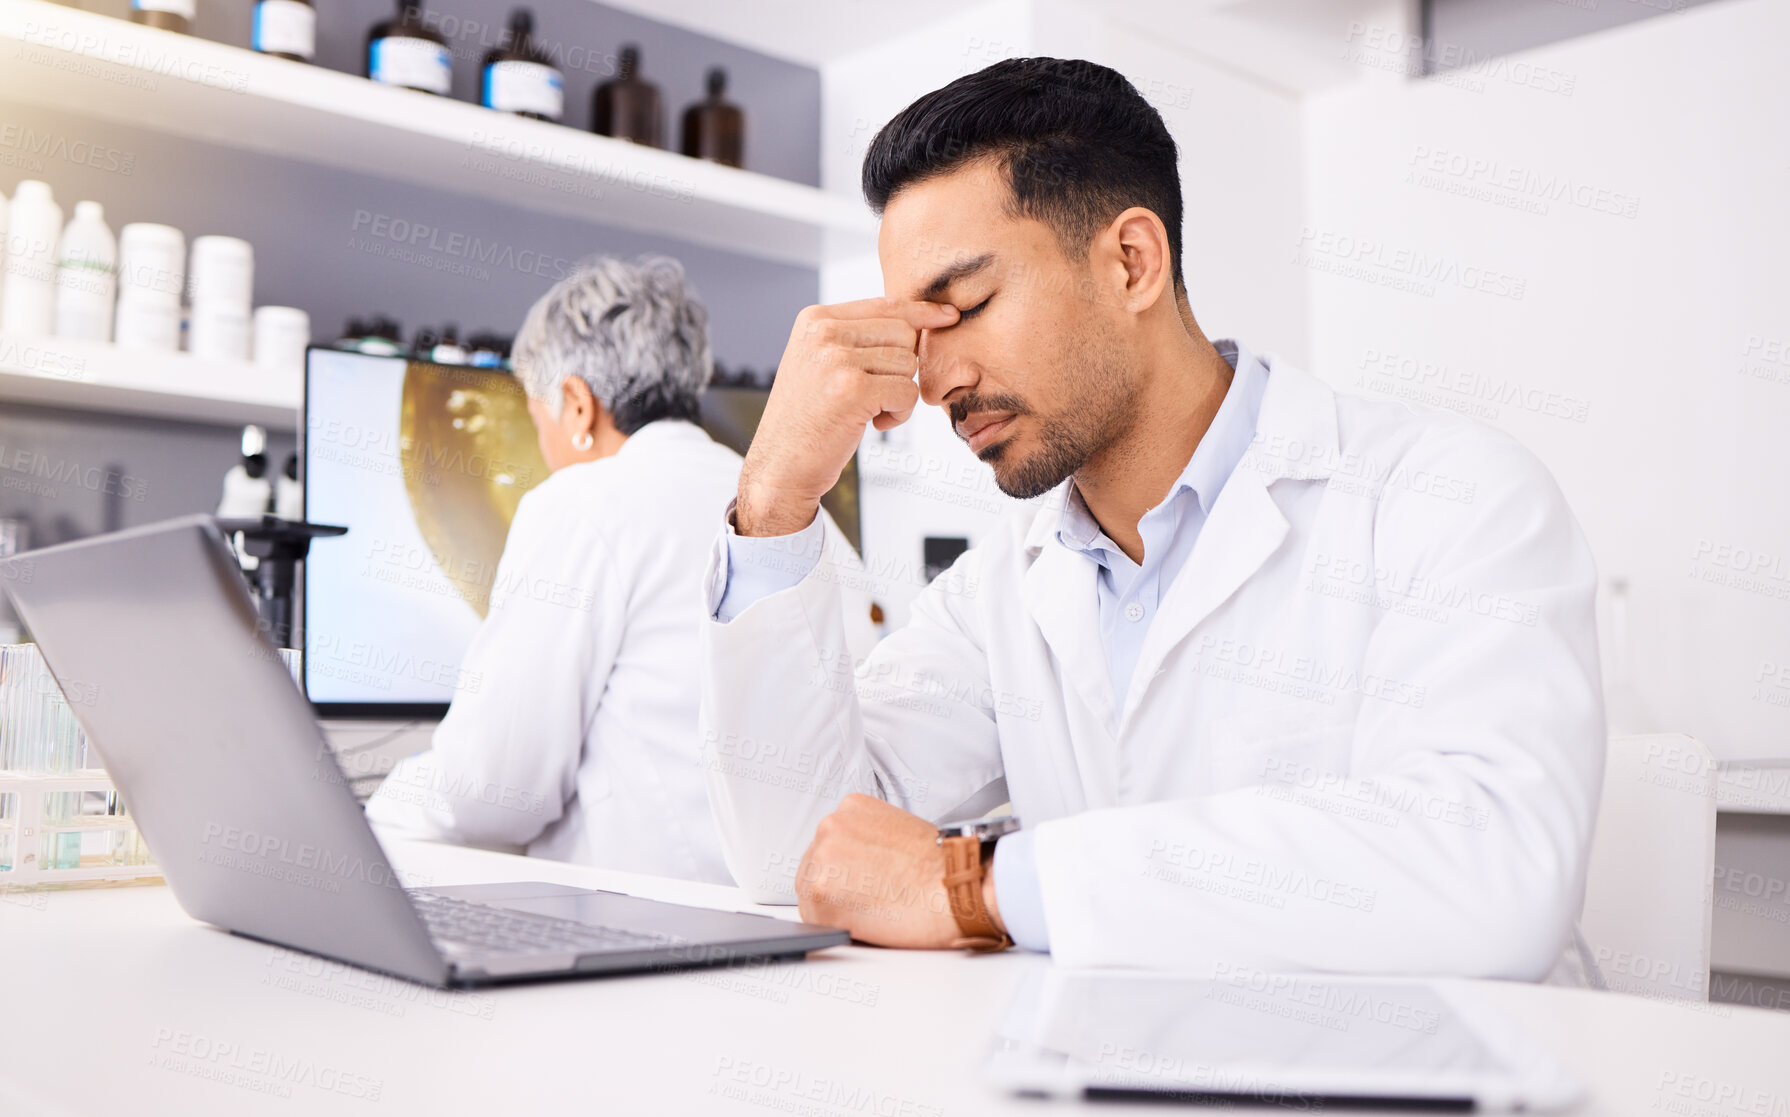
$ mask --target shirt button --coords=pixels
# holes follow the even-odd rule
[[[1143,617],[1145,612],[1141,604],[1134,602],[1125,607],[1125,615],[1127,619],[1133,622],[1140,621]]]

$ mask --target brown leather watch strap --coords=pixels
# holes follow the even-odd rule
[[[987,867],[983,861],[981,840],[973,835],[940,838],[945,857],[944,885],[953,916],[963,935],[950,944],[982,953],[1003,950],[1012,945],[1012,940],[998,926],[988,912],[983,897],[983,882]]]

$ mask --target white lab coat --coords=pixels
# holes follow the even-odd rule
[[[400,763],[368,804],[369,817],[397,831],[486,845],[523,845],[534,855],[638,872],[731,884],[706,801],[697,736],[697,689],[693,668],[700,640],[700,578],[715,523],[735,493],[741,458],[690,423],[665,419],[638,430],[613,457],[559,469],[522,499],[495,575],[491,609],[464,657],[460,688],[428,751]]]
[[[703,713],[711,798],[733,875],[757,901],[791,902],[793,873],[818,821],[849,791],[868,791],[933,821],[977,817],[1006,800],[1035,837],[1037,872],[1052,954],[1062,964],[1467,975],[1538,979],[1569,957],[1602,773],[1604,726],[1595,637],[1593,557],[1547,470],[1511,438],[1457,416],[1345,395],[1271,357],[1256,436],[1152,620],[1127,695],[1114,698],[1099,634],[1095,564],[1054,541],[1064,487],[963,555],[918,598],[911,620],[856,666],[844,655],[831,564],[705,631]]]

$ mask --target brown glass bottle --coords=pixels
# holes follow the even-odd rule
[[[706,73],[707,97],[693,104],[684,112],[682,126],[682,151],[684,155],[737,167],[743,167],[743,140],[745,124],[743,110],[725,100],[726,72],[722,67],[713,67]]]
[[[310,62],[315,52],[315,28],[316,16],[312,0],[257,0],[254,9],[250,47],[256,51],[298,62]]]
[[[558,121],[563,114],[563,76],[536,47],[532,39],[533,15],[527,8],[516,8],[509,17],[507,32],[501,45],[487,53],[481,71],[481,103],[487,107],[543,120]]]
[[[450,93],[451,57],[444,36],[426,23],[420,0],[396,0],[396,16],[375,25],[369,32],[365,60],[365,75],[374,81],[442,95]]]
[[[662,147],[662,115],[658,88],[639,76],[639,48],[631,45],[621,49],[617,77],[599,85],[593,96],[593,132],[655,147]]]
[[[131,17],[134,22],[147,26],[182,33],[189,33],[191,20],[194,16],[195,0],[131,0]]]

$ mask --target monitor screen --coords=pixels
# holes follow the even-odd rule
[[[314,541],[304,565],[302,634],[304,691],[324,716],[439,716],[452,698],[463,655],[488,606],[509,525],[523,494],[547,476],[520,384],[508,372],[314,348],[308,351],[302,452],[306,520],[348,527],[347,535]],[[703,396],[700,421],[711,437],[743,454],[769,394],[758,388],[714,387]],[[858,544],[857,471],[854,462],[824,503],[855,548]]]
[[[523,494],[547,476],[521,386],[506,372],[315,348],[308,352],[303,450],[306,519],[347,526],[348,535],[314,542],[304,566],[303,671],[306,694],[328,713],[429,713],[450,702],[463,653],[485,612],[510,521]]]

